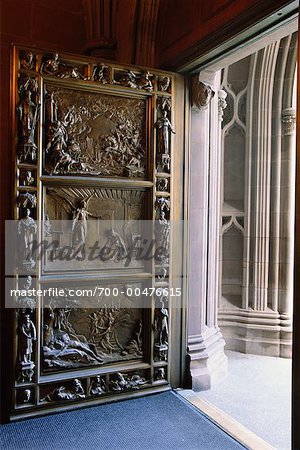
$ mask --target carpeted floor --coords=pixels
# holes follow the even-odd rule
[[[5,450],[32,449],[38,448],[42,450],[55,449],[91,450],[95,449],[150,450],[165,450],[170,449],[177,450],[238,450],[244,448],[200,413],[171,391],[165,393],[85,409],[7,424],[0,426],[1,449]]]

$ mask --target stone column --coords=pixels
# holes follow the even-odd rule
[[[218,281],[218,264],[220,213],[220,123],[218,119],[218,97],[215,93],[215,73],[205,71],[193,80],[193,101],[191,125],[190,169],[189,238],[189,311],[188,334],[188,348],[190,383],[194,390],[202,390],[209,389],[218,378],[226,373],[227,367],[227,359],[224,353],[224,341],[217,325]]]
[[[284,357],[291,357],[291,345],[285,345],[285,341],[290,343],[292,336],[292,316],[293,294],[294,249],[294,225],[295,203],[295,163],[296,141],[296,111],[292,108],[287,108],[282,111],[282,141],[281,164],[281,186],[280,233],[279,279],[279,298],[278,311],[280,315],[280,323],[282,328],[280,336],[281,342],[280,354]]]

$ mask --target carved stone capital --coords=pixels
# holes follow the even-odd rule
[[[295,133],[296,127],[296,112],[294,108],[287,108],[282,111],[282,117],[281,117],[283,128],[283,134],[286,135],[292,135]]]
[[[226,97],[227,97],[227,93],[223,90],[219,90],[218,93],[218,116],[221,123],[223,120],[224,110],[227,106]]]
[[[192,82],[192,106],[197,108],[200,110],[206,110],[212,98],[214,97],[215,93],[210,85],[201,81],[199,81],[198,77],[195,77]]]

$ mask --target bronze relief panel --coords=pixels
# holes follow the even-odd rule
[[[113,305],[108,297],[98,308],[69,308],[51,307],[43,309],[42,342],[41,346],[42,374],[52,373],[63,370],[74,370],[85,367],[102,366],[113,363],[139,360],[143,360],[143,309],[130,307],[135,299],[127,299],[119,293],[119,299],[113,298]],[[129,307],[124,307],[126,300]],[[114,306],[121,303],[122,307]],[[122,289],[120,285],[120,293]]]
[[[17,221],[18,242],[17,251],[21,256],[21,263],[16,267],[17,278],[14,285],[26,292],[17,297],[15,350],[16,385],[14,389],[15,408],[33,415],[37,409],[45,409],[54,402],[103,402],[99,397],[131,396],[133,391],[147,389],[156,390],[165,389],[169,382],[169,338],[171,318],[168,294],[157,290],[171,286],[170,222],[172,204],[173,136],[176,132],[174,112],[175,79],[172,74],[145,68],[123,66],[83,56],[51,54],[37,49],[30,50],[14,48],[13,84],[15,93],[12,103],[16,174],[15,217]],[[92,295],[71,295],[73,288],[92,290]],[[34,254],[35,243],[39,244],[40,237],[46,244],[39,259],[39,247]],[[37,289],[46,289],[47,293],[38,294]],[[33,289],[37,290],[33,297],[28,293]],[[110,254],[100,252],[104,249],[110,249]],[[56,294],[56,288],[61,288],[62,294]]]
[[[69,271],[77,271],[82,272],[82,264],[84,264],[85,271],[122,269],[126,268],[144,270],[150,264],[148,260],[143,258],[137,258],[137,244],[143,238],[148,237],[151,231],[150,223],[145,221],[149,192],[141,189],[125,189],[85,187],[78,185],[78,187],[50,186],[44,188],[45,193],[43,238],[47,244],[43,251],[43,272],[58,272],[62,275]]]
[[[147,99],[140,98],[120,96],[97,92],[89,92],[72,88],[53,85],[47,82],[44,89],[44,121],[45,125],[43,138],[44,158],[44,173],[54,175],[72,175],[76,174],[98,176],[136,177],[144,179],[147,175],[146,159],[147,123]]]

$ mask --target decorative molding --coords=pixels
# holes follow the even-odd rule
[[[281,121],[282,119],[283,133],[285,135],[294,135],[296,131],[296,112],[294,108],[287,108],[282,111]]]
[[[160,4],[160,0],[154,0],[150,1],[143,1],[139,2],[138,11],[137,17],[138,17],[137,23],[136,40],[135,60],[135,64],[146,66],[153,66],[156,31],[158,14]]]
[[[227,106],[226,97],[227,97],[227,93],[223,90],[219,90],[218,93],[218,113],[219,121],[222,122],[223,120],[224,111]]]
[[[85,53],[95,56],[98,56],[110,58],[114,58],[114,51],[116,47],[115,22],[116,18],[116,0],[83,0],[83,7],[85,14],[85,20],[87,41],[86,42]]]

